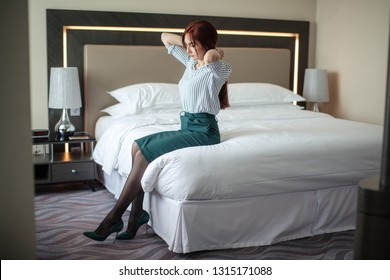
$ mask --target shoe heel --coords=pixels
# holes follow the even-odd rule
[[[117,231],[114,238],[113,243],[114,245],[116,241],[119,233],[119,231]]]
[[[149,235],[148,234],[149,225],[147,223],[145,226],[145,235]]]

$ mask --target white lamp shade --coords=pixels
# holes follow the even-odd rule
[[[328,102],[329,100],[328,80],[327,71],[323,69],[305,69],[304,85],[303,92],[303,96],[306,100],[306,101],[318,103],[316,102]]]
[[[78,108],[82,107],[78,71],[77,67],[69,67],[65,68],[59,67],[52,67],[50,75],[49,100],[49,108],[60,109]]]

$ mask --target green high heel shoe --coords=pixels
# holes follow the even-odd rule
[[[117,233],[116,234],[114,241],[114,243],[116,238],[117,238],[119,232],[123,229],[124,225],[123,221],[121,218],[119,221],[110,228],[108,233],[105,235],[100,235],[95,232],[96,231],[88,232],[84,232],[83,234],[87,237],[92,239],[96,241],[104,241],[107,237],[113,233]]]
[[[126,231],[118,235],[117,238],[119,240],[130,240],[134,238],[139,228],[139,227],[148,222],[150,217],[148,213],[144,210],[143,211],[139,218],[133,231],[132,232],[128,232]]]

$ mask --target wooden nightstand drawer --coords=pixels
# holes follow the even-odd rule
[[[59,140],[57,134],[51,134],[48,138],[35,140],[33,142],[33,155],[35,185],[58,184],[80,182],[87,183],[94,190],[97,177],[96,174],[96,166],[92,156],[96,139],[87,135],[78,139],[73,139]]]
[[[91,180],[95,180],[95,162],[75,162],[73,163],[61,163],[52,165],[52,182],[67,182],[74,181]]]

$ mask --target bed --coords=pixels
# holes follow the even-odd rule
[[[177,253],[264,245],[324,233],[354,229],[356,221],[357,183],[362,179],[379,172],[382,134],[382,127],[373,125],[338,119],[326,114],[304,110],[304,101],[297,93],[302,92],[303,75],[307,62],[308,24],[297,23],[298,31],[290,33],[291,22],[207,17],[216,24],[222,34],[221,47],[225,48],[226,58],[232,65],[233,71],[229,84],[230,107],[217,116],[223,142],[217,145],[182,149],[161,156],[149,165],[142,180],[145,196],[144,208],[152,215],[149,224],[166,243],[169,249]],[[143,30],[134,44],[102,43],[96,44],[97,40],[86,39],[85,33],[74,33],[76,49],[67,50],[67,59],[63,64],[78,66],[81,71],[84,116],[80,120],[84,129],[98,138],[93,157],[99,166],[100,180],[117,199],[131,167],[131,145],[134,139],[159,131],[179,129],[180,110],[177,83],[184,68],[166,53],[163,46],[148,41],[157,42],[156,32]],[[159,21],[174,23],[176,29],[197,17],[160,15]],[[71,11],[52,11],[48,17],[48,23],[66,21]],[[273,35],[261,33],[262,29],[297,35],[275,39]],[[252,31],[249,39],[242,34],[233,35],[227,32],[235,28]],[[149,23],[156,19],[156,15],[141,15]],[[94,29],[84,26],[83,32]],[[140,15],[131,14],[132,21]],[[79,37],[88,42],[79,43]],[[81,11],[72,12],[79,16]],[[157,67],[144,67],[153,64]],[[73,55],[79,51],[82,55]],[[89,13],[89,20],[94,17]]]
[[[325,114],[307,111],[289,103],[257,104],[253,101],[245,105],[236,105],[232,100],[232,107],[221,112],[218,117],[223,142],[217,145],[182,149],[161,156],[149,165],[142,180],[143,187],[146,192],[145,208],[151,215],[150,224],[156,233],[164,239],[171,250],[181,253],[204,250],[266,245],[281,241],[330,232],[354,229],[355,224],[357,182],[377,171],[380,154],[380,128],[376,126],[337,119]],[[131,168],[131,144],[135,139],[154,132],[178,129],[180,107],[170,104],[167,108],[149,109],[135,115],[107,110],[113,115],[101,117],[97,124],[98,143],[94,152],[95,161],[102,166],[104,186],[118,198],[123,184]],[[231,84],[229,89],[232,94],[234,86],[260,86],[251,84]]]

